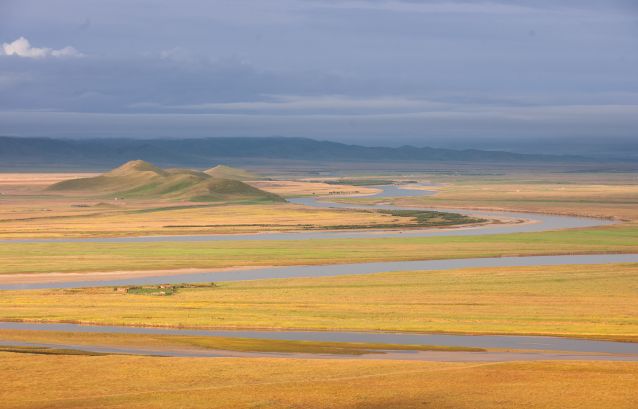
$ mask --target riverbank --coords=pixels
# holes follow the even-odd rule
[[[177,286],[176,290],[162,293],[117,291],[118,287],[106,287],[56,289],[5,291],[0,298],[0,320],[91,323],[102,325],[117,325],[195,328],[296,329],[344,331],[375,331],[421,333],[547,335],[632,341],[638,333],[638,304],[633,285],[638,279],[638,256],[633,256],[633,264],[628,257],[617,255],[599,259],[604,264],[574,264],[571,256],[564,258],[565,265],[536,265],[512,267],[512,259],[487,260],[502,263],[500,267],[451,268],[443,265],[440,270],[411,270],[404,264],[395,272],[372,274],[363,270],[361,275],[343,275],[233,281],[203,280],[198,276],[200,282],[215,282],[214,286]],[[615,257],[625,257],[623,264],[609,264]],[[134,279],[130,285],[141,286],[143,279]],[[537,258],[522,260],[534,264],[541,264]],[[289,271],[304,274],[299,268],[291,267]],[[326,267],[313,267],[320,274]],[[449,260],[445,263],[458,263],[464,260]],[[232,275],[242,272],[227,272]]]

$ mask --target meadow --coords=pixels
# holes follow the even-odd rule
[[[586,229],[478,236],[342,239],[242,241],[101,243],[94,242],[40,243],[4,242],[0,248],[0,274],[64,272],[88,272],[183,269],[188,268],[216,268],[250,266],[263,266],[312,265],[380,261],[538,255],[605,253],[638,253],[638,227],[630,225]]]
[[[76,192],[46,191],[47,187],[56,182],[81,177],[94,177],[96,174],[0,174],[0,238],[119,237],[124,236],[251,233],[275,231],[315,230],[337,228],[370,228],[396,225],[417,227],[419,223],[415,218],[378,212],[356,211],[345,209],[319,209],[284,203],[267,203],[248,200],[222,201],[211,203],[197,203],[181,200],[169,200],[161,197],[127,199],[81,195]],[[310,195],[314,194],[373,193],[375,189],[346,186],[334,186],[323,183],[298,182],[285,189],[290,194]],[[291,182],[261,182],[269,184],[276,194],[279,185],[289,186]]]
[[[159,203],[155,201],[138,201],[121,205],[94,201],[86,207],[77,207],[80,202],[67,199],[59,201],[44,197],[35,204],[22,198],[15,203],[5,200],[0,202],[0,238],[122,237],[133,236],[252,233],[282,231],[325,230],[348,227],[353,229],[392,226],[402,227],[419,226],[413,217],[405,217],[384,213],[346,210],[309,208],[292,204],[234,203],[211,204],[176,203]]]
[[[82,289],[5,291],[0,299],[0,320],[32,321],[215,328],[260,328],[336,330],[372,330],[485,334],[536,334],[638,341],[638,264],[616,264],[612,265],[550,266],[481,268],[442,271],[421,271],[315,278],[278,279],[219,283],[215,286],[178,288],[174,294],[163,296],[147,294],[115,292],[112,287]]]
[[[498,363],[446,363],[339,360],[197,358],[172,358],[117,356],[59,356],[0,352],[0,365],[3,374],[0,407],[18,409],[92,408],[97,407],[126,408],[228,408],[253,408],[258,407],[307,408],[492,408],[533,407],[552,409],[577,408],[606,409],[634,409],[637,401],[635,391],[638,387],[638,364],[619,362],[524,362]]]
[[[506,175],[499,177],[458,177],[454,178],[436,177],[435,180],[443,182],[438,186],[426,187],[430,190],[436,190],[437,194],[429,196],[397,198],[391,201],[396,204],[429,207],[508,210],[609,218],[626,221],[638,221],[638,180],[633,173],[616,175],[602,174],[571,175],[559,174],[544,174],[538,175]],[[359,198],[357,199],[338,199],[356,202],[373,203],[388,200]]]
[[[463,349],[424,345],[418,346],[263,340],[222,337],[175,336],[0,330],[0,337],[7,346],[0,348],[0,407],[15,408],[165,407],[402,408],[550,408],[633,409],[637,406],[638,366],[635,362],[423,362],[380,359],[385,349],[410,349],[454,354]],[[0,300],[0,320],[207,328],[347,330],[477,334],[543,335],[638,342],[638,264],[478,268],[438,271],[404,271],[365,275],[210,283],[168,287],[95,288],[3,291]],[[409,178],[444,182],[435,196],[392,199],[402,205],[520,210],[614,218],[622,223],[603,227],[529,233],[448,237],[189,242],[79,243],[3,242],[0,246],[0,281],[10,282],[12,274],[75,273],[308,265],[382,261],[535,255],[638,252],[638,190],[629,175],[591,175],[490,175],[472,176],[411,174]],[[42,185],[33,181],[23,184],[0,183],[0,238],[129,236],[136,235],[234,233],[418,225],[420,215],[310,208],[284,203],[220,202],[207,204],[142,198],[106,201],[68,194],[39,194]],[[237,353],[312,353],[315,358],[175,358],[90,354],[74,350],[11,346],[10,341],[150,348],[178,348],[191,351],[227,350]],[[359,193],[370,187],[315,181],[259,181],[257,187],[284,196]],[[390,199],[349,198],[344,201],[387,203]],[[365,355],[367,359],[355,360],[344,355]],[[44,175],[41,180],[51,183],[56,177]],[[330,354],[341,359],[328,359],[315,354]],[[348,183],[367,184],[353,177]]]

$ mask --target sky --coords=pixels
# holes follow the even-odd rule
[[[344,0],[38,0],[0,0],[0,135],[66,137],[138,137],[295,136],[368,145],[396,146],[403,145],[531,151],[638,153],[638,0],[494,0],[490,1]]]

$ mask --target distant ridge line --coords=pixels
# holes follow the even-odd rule
[[[51,165],[72,164],[77,166],[108,167],[131,160],[139,158],[164,166],[208,166],[212,163],[219,163],[228,158],[235,159],[245,158],[266,160],[274,159],[315,162],[319,161],[386,162],[502,162],[506,163],[533,162],[561,163],[566,162],[579,162],[592,163],[593,159],[578,156],[529,154],[471,149],[462,150],[407,146],[397,147],[373,147],[294,137],[232,137],[165,139],[127,139],[119,138],[65,139],[26,137],[0,137],[0,160],[4,168],[30,164],[42,167]]]

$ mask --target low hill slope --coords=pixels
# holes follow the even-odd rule
[[[216,178],[229,179],[244,181],[247,180],[257,180],[262,178],[256,174],[246,170],[238,168],[228,166],[221,164],[205,171],[204,172],[209,175]]]
[[[105,174],[95,177],[69,180],[60,182],[50,186],[46,190],[54,192],[73,192],[79,194],[106,196],[115,196],[125,198],[157,198],[196,201],[253,200],[266,201],[284,201],[279,196],[258,189],[237,180],[217,178],[203,172],[184,169],[162,169],[144,161],[136,160],[127,163]]]

